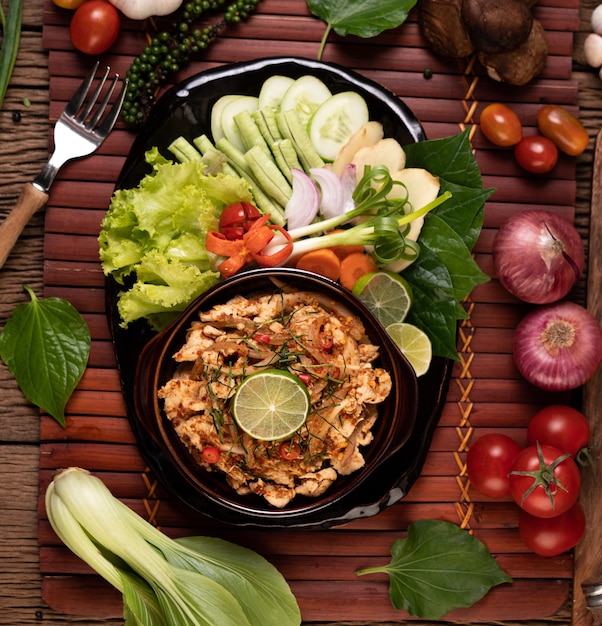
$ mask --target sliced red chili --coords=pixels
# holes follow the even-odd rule
[[[331,333],[328,333],[323,331],[318,334],[319,340],[320,348],[325,351],[329,351],[333,349],[334,343]]]
[[[203,461],[210,464],[214,464],[218,462],[221,454],[219,449],[214,446],[206,446],[201,452],[201,456]]]
[[[300,456],[301,452],[300,445],[293,441],[287,441],[282,443],[279,447],[279,454],[283,459],[291,461],[296,459]]]
[[[307,373],[300,373],[299,372],[298,377],[305,386],[308,386],[310,381],[310,375]]]
[[[222,233],[212,231],[208,233],[205,245],[208,251],[220,256],[230,257],[217,266],[223,277],[230,277],[247,264],[254,260],[262,267],[273,267],[283,262],[291,254],[293,247],[292,239],[286,230],[276,225],[268,224],[271,215],[265,215],[255,220],[247,232],[245,232],[242,239],[230,240]],[[274,237],[274,232],[279,232],[286,238],[286,243],[273,254],[266,254],[262,252]]]

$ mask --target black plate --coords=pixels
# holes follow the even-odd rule
[[[120,286],[110,278],[107,282],[107,311],[128,417],[143,457],[157,478],[167,490],[194,509],[227,523],[243,526],[264,526],[288,528],[326,528],[360,518],[372,516],[404,497],[419,475],[441,413],[451,373],[451,361],[435,357],[427,374],[418,379],[419,397],[416,425],[408,441],[392,459],[382,466],[365,487],[354,492],[350,498],[342,499],[329,508],[323,509],[310,516],[285,515],[263,522],[252,517],[227,518],[218,510],[206,511],[206,503],[200,499],[198,493],[186,486],[168,458],[143,426],[136,413],[134,401],[135,372],[140,353],[154,334],[142,320],[129,325],[127,329],[121,328],[116,304]],[[231,93],[256,96],[262,82],[274,73],[296,78],[304,74],[312,74],[323,80],[333,93],[350,89],[357,91],[366,98],[371,118],[381,122],[386,136],[396,138],[402,145],[426,139],[421,125],[406,105],[394,95],[376,83],[335,65],[306,59],[277,57],[230,65],[206,71],[173,87],[157,102],[132,147],[116,184],[117,188],[134,188],[150,170],[144,159],[145,152],[155,146],[168,158],[167,146],[180,135],[190,140],[203,133],[210,134],[209,124],[211,107],[220,96]]]

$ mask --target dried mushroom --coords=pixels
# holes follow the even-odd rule
[[[532,12],[523,0],[462,0],[461,16],[472,42],[479,51],[494,54],[501,52],[506,52],[516,49],[526,41],[531,31],[533,20]]]
[[[526,42],[513,51],[496,54],[479,53],[478,57],[480,62],[486,69],[489,76],[495,80],[516,85],[524,85],[543,70],[548,54],[548,45],[544,30],[540,22],[534,19],[531,32]]]
[[[457,57],[467,57],[474,52],[475,48],[464,26],[461,16],[461,9],[463,0],[420,0],[418,17],[421,29],[434,51],[444,56]]]
[[[457,57],[467,57],[475,53],[491,78],[511,84],[523,85],[542,72],[548,53],[548,45],[544,29],[534,18],[531,9],[537,0],[422,0],[417,4],[419,25],[422,33],[434,51],[444,56]]]

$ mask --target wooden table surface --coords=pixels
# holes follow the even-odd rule
[[[114,625],[123,623],[118,619],[66,616],[51,610],[42,599],[39,560],[38,532],[40,415],[23,397],[6,367],[0,367],[0,421],[2,428],[0,441],[0,623],[16,626],[45,622],[56,624],[95,624]],[[46,162],[49,143],[49,85],[48,56],[42,45],[43,0],[29,0],[25,4],[22,42],[13,78],[0,115],[0,217],[6,215],[15,202],[22,184],[32,179]],[[598,183],[601,165],[593,160],[598,130],[602,127],[602,84],[596,72],[584,64],[582,49],[583,40],[590,29],[589,18],[597,2],[586,0],[580,6],[581,31],[575,35],[573,76],[579,83],[580,116],[591,136],[590,148],[577,159],[575,221],[590,251],[588,272],[580,284],[577,295],[587,301],[589,308],[602,320],[602,302],[599,285],[602,275],[600,248],[602,223]],[[44,213],[38,213],[31,221],[0,273],[0,329],[16,304],[27,300],[23,285],[29,285],[40,295],[43,291],[44,251]],[[586,536],[575,552],[575,607],[571,599],[553,616],[525,624],[588,624],[579,590],[580,581],[602,569],[602,536],[599,526],[601,508],[599,490],[591,481],[585,481],[584,500],[590,522]],[[599,374],[585,389],[584,404],[593,425],[593,442],[597,447],[602,441],[601,378]],[[20,122],[13,119],[15,111],[21,114]]]

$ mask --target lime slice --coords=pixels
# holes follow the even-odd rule
[[[380,270],[368,274],[362,277],[357,281],[352,290],[353,294],[368,307],[385,327],[391,324],[402,322],[406,317],[410,309],[412,301],[412,295],[410,286],[407,281],[397,274],[384,270]]]
[[[234,395],[232,411],[235,419],[242,430],[255,439],[267,441],[279,440],[290,436],[304,424],[310,410],[310,397],[306,387],[300,379],[286,371],[271,369],[252,374],[243,380]]]
[[[393,323],[385,328],[393,340],[399,347],[414,369],[417,376],[421,376],[428,371],[432,357],[432,347],[430,339],[422,330],[411,324],[407,323]]]

